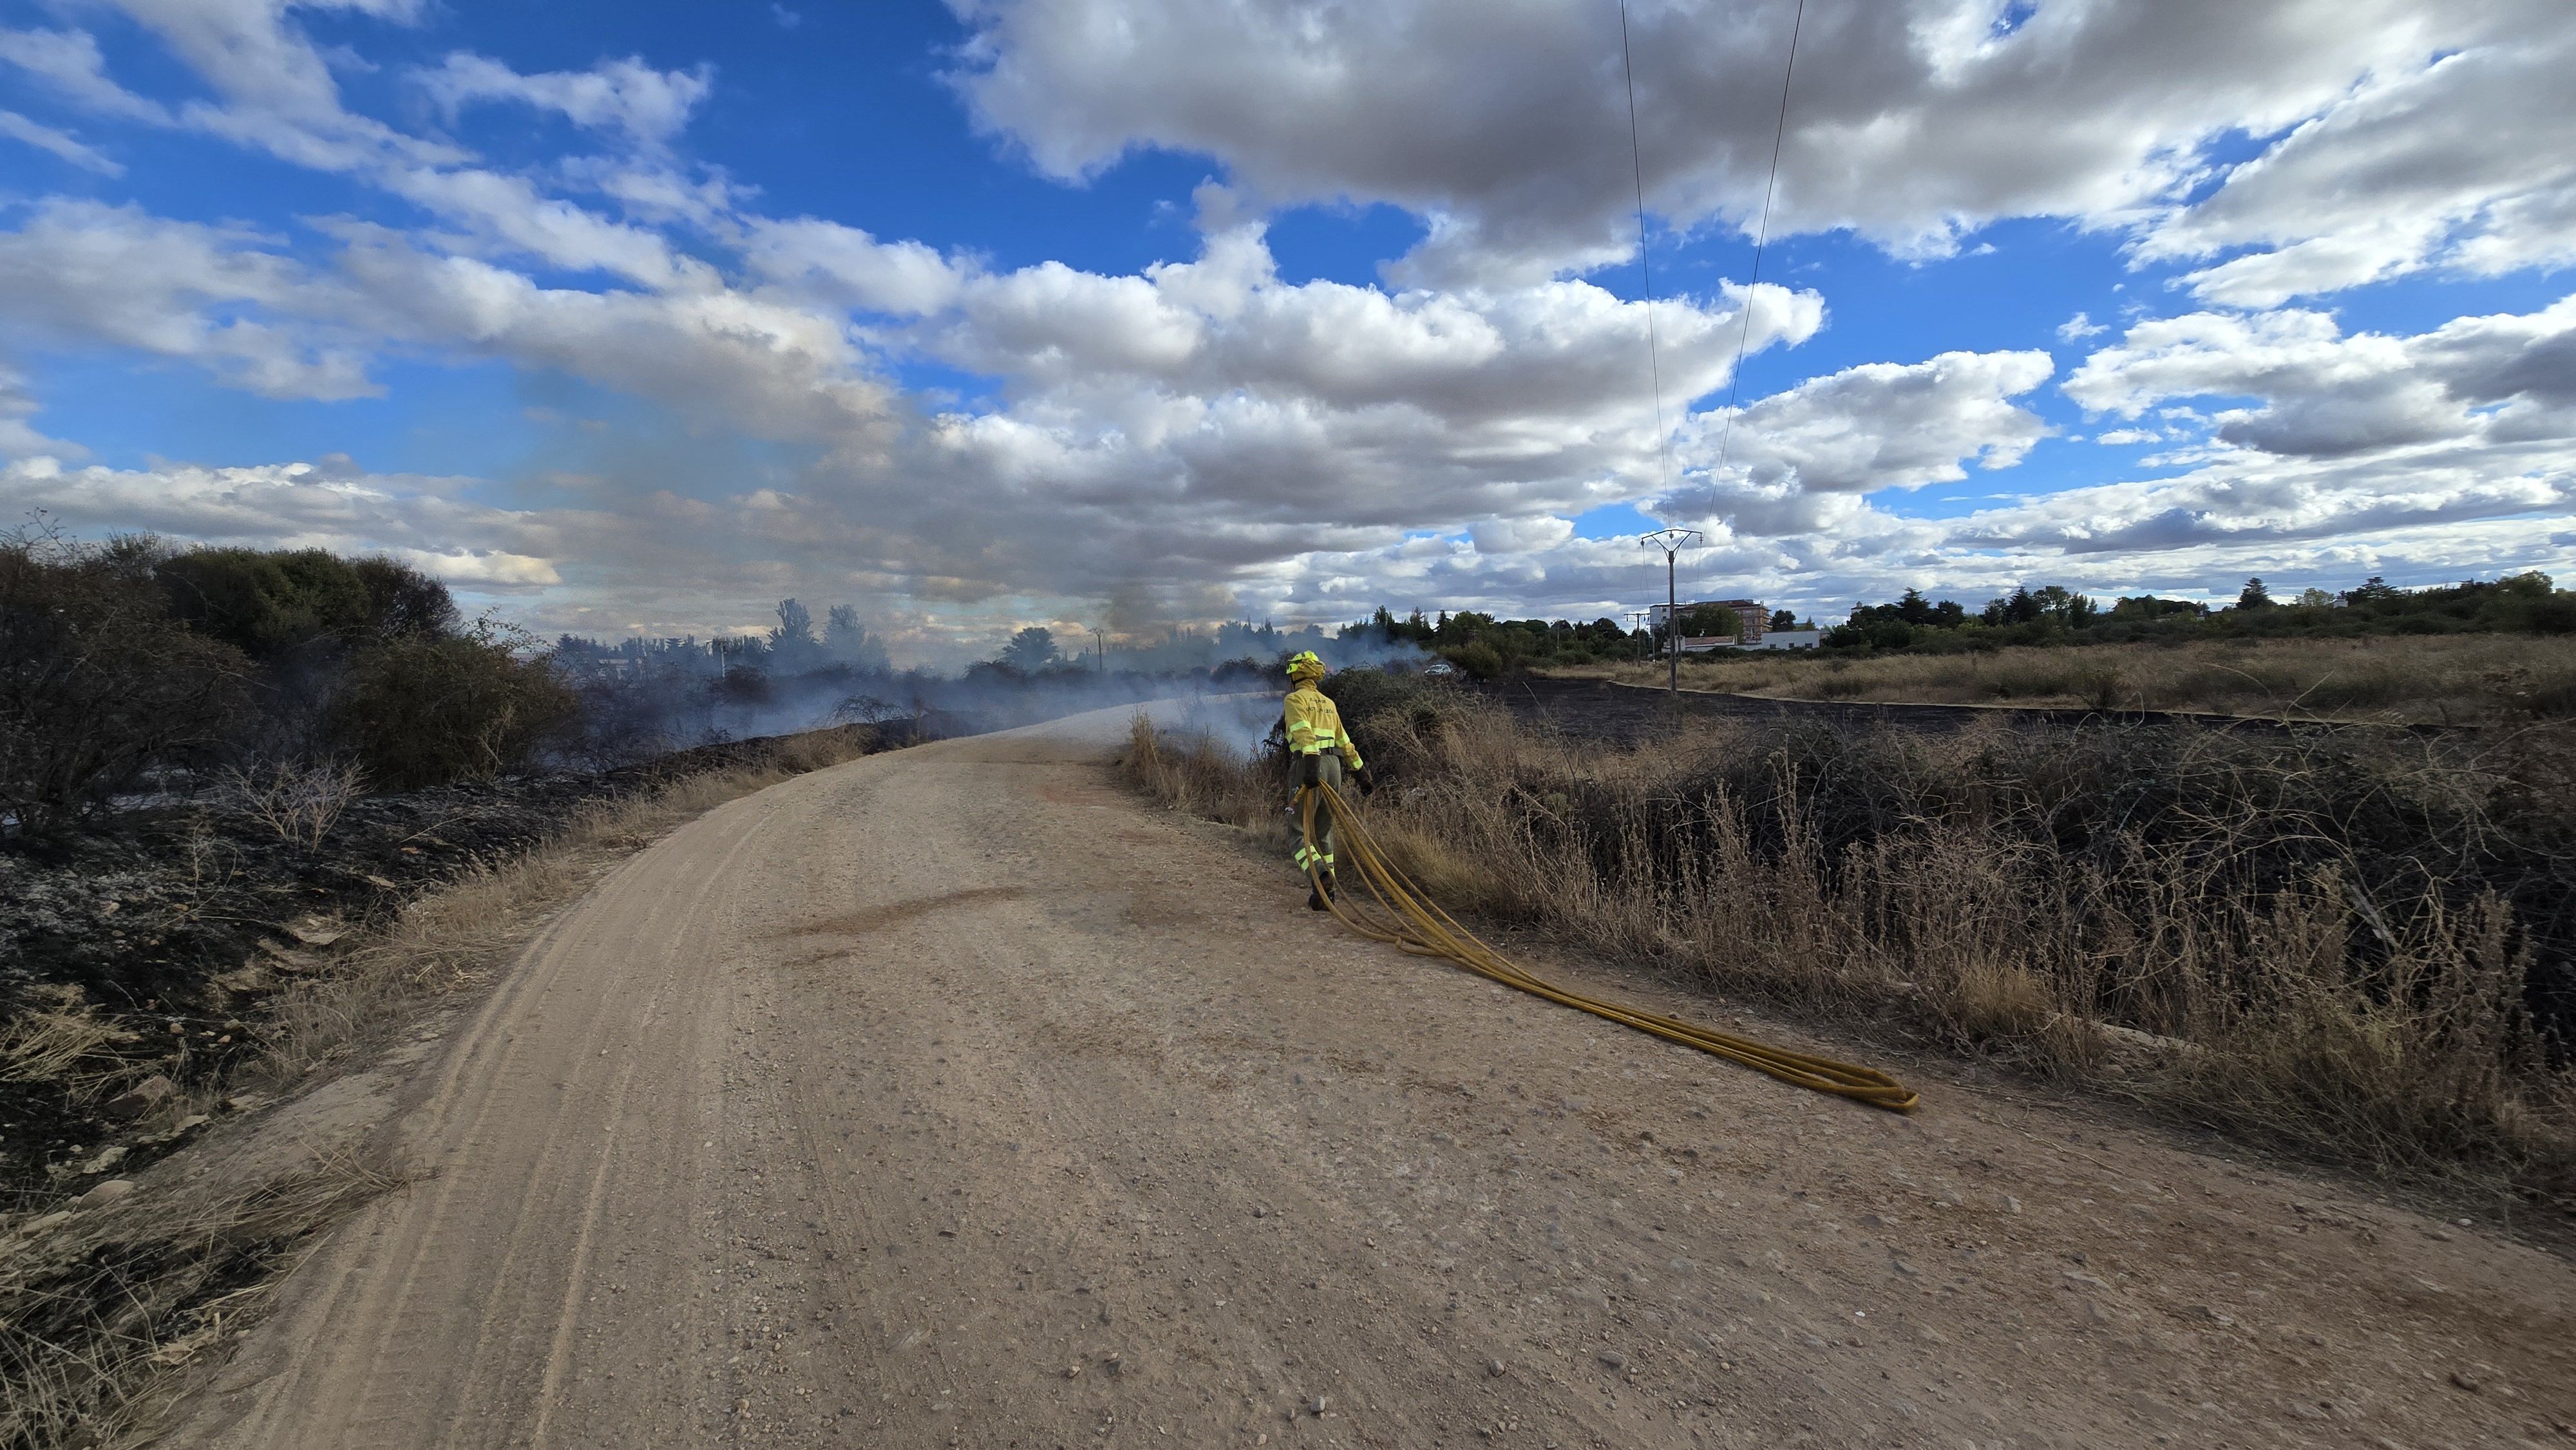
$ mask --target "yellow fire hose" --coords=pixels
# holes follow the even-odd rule
[[[1414,954],[1441,957],[1491,980],[1745,1066],[1784,1082],[1902,1113],[1916,1108],[1919,1097],[1882,1071],[1776,1047],[1667,1016],[1645,1012],[1555,986],[1522,969],[1458,924],[1391,862],[1366,831],[1357,814],[1330,785],[1301,788],[1297,807],[1309,862],[1318,860],[1315,830],[1318,802],[1332,813],[1339,855],[1355,864],[1378,909],[1328,896],[1333,916],[1358,933]],[[1319,866],[1309,866],[1310,881],[1322,893]]]

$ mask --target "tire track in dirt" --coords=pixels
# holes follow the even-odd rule
[[[2575,1414],[2576,1274],[2537,1250],[2089,1115],[1919,1072],[1928,1106],[1906,1120],[1811,1096],[1341,933],[1302,910],[1302,886],[1213,827],[1147,809],[1112,785],[1100,763],[1126,711],[854,761],[719,809],[640,855],[551,926],[419,1086],[402,1145],[432,1176],[362,1216],[314,1258],[175,1444],[277,1447],[812,1445],[1945,1445],[2461,1445],[2547,1441]],[[1687,1014],[1712,1005],[1532,954],[1572,982]]]

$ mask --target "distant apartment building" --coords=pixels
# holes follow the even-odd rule
[[[1818,629],[1768,630],[1758,642],[1744,647],[1770,650],[1809,649],[1821,646],[1823,630]]]
[[[1687,651],[1740,644],[1746,647],[1760,647],[1768,627],[1769,613],[1760,602],[1746,599],[1687,602],[1678,606],[1685,620],[1696,611],[1725,608],[1735,613],[1741,623],[1740,639],[1723,636],[1694,637],[1684,636],[1683,649]],[[1665,624],[1668,606],[1658,605],[1651,610],[1654,625],[1659,629]]]
[[[1741,622],[1740,638],[1723,635],[1698,636],[1684,635],[1678,644],[1681,653],[1702,653],[1725,649],[1792,649],[1817,648],[1821,643],[1821,629],[1773,630],[1769,628],[1770,612],[1758,601],[1740,599],[1684,603],[1678,607],[1686,621],[1696,611],[1722,608],[1733,611]],[[1668,611],[1666,606],[1656,605],[1650,611],[1654,627],[1663,627]]]

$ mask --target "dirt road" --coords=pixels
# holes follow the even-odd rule
[[[2576,1277],[2562,1261],[2490,1234],[2057,1110],[1914,1074],[1927,1106],[1905,1119],[1815,1097],[1350,937],[1302,909],[1303,888],[1211,827],[1147,809],[1101,765],[1126,713],[858,760],[724,806],[638,856],[554,924],[414,1083],[401,1141],[422,1177],[345,1228],[305,1268],[173,1442],[291,1450],[426,1446],[1627,1446],[2576,1445]]]

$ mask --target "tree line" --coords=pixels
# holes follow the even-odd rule
[[[2149,595],[2117,598],[2108,605],[2057,584],[2021,587],[1974,608],[1909,588],[1893,602],[1856,605],[1845,622],[1820,630],[1819,651],[1830,656],[1997,649],[2010,646],[2291,636],[2413,635],[2475,632],[2576,633],[2576,591],[2558,590],[2550,576],[2535,571],[2424,589],[2400,589],[2376,575],[2341,593],[2313,587],[2277,600],[2259,577],[2248,580],[2234,603],[2216,606]],[[1398,617],[1382,606],[1370,620],[1342,627],[1338,637],[1405,641],[1478,679],[1530,670],[1646,657],[1666,647],[1661,626],[1629,628],[1612,619],[1508,619],[1470,610]],[[1679,622],[1686,638],[1740,638],[1742,622],[1732,608],[1708,605],[1683,609]],[[1767,630],[1817,629],[1817,624],[1785,609],[1770,612]]]
[[[2516,632],[2546,634],[2576,633],[2576,592],[2557,590],[2550,576],[2534,571],[2425,589],[2401,590],[2376,575],[2341,593],[2311,587],[2288,599],[2276,599],[2259,577],[2249,579],[2233,604],[2216,606],[2149,595],[2118,598],[2108,606],[2057,585],[2018,588],[1972,612],[1954,600],[1934,601],[1913,588],[1887,604],[1856,606],[1846,622],[1825,632],[1820,645],[1828,653],[1944,652],[2069,643],[2180,642],[2202,639]]]

